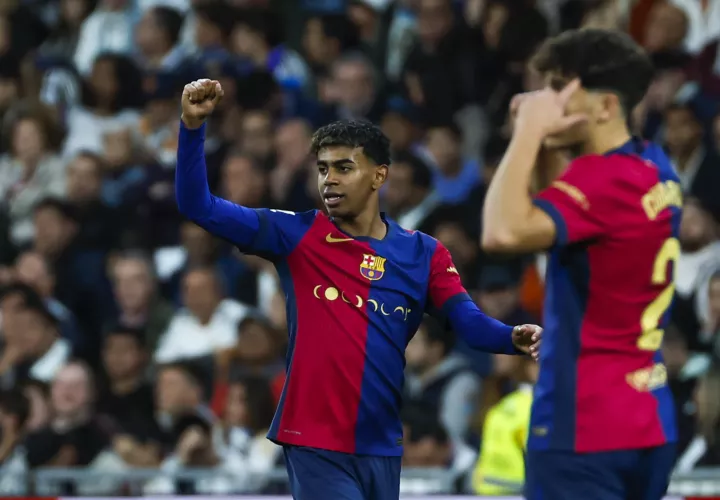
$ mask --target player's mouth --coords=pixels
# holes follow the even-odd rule
[[[325,204],[329,208],[335,207],[340,204],[344,197],[344,195],[336,193],[323,193],[323,197]]]

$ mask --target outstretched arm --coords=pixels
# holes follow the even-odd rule
[[[459,275],[452,261],[450,252],[439,241],[432,258],[429,286],[429,298],[432,312],[443,321],[472,348],[488,352],[503,354],[518,354],[529,353],[535,355],[540,333],[539,327],[524,325],[520,327],[510,326],[484,314],[472,300],[462,285]]]

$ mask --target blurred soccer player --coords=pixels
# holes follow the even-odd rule
[[[533,405],[527,457],[526,493],[528,499],[659,500],[664,496],[673,462],[676,434],[673,405],[660,349],[674,292],[674,270],[680,251],[678,234],[681,212],[681,184],[661,147],[630,136],[626,118],[644,96],[654,71],[646,55],[630,38],[619,32],[591,29],[568,32],[546,42],[533,59],[535,67],[545,78],[546,89],[517,97],[513,106],[517,108],[513,138],[486,197],[482,240],[485,248],[492,251],[527,252],[550,250],[546,282],[545,335]],[[562,174],[533,200],[528,193],[534,166],[541,150],[566,147],[576,156]]]
[[[366,122],[338,122],[319,129],[313,137],[312,150],[317,156],[318,187],[327,210],[301,213],[242,207],[209,194],[204,157],[204,120],[223,95],[217,81],[199,80],[184,87],[176,182],[178,205],[182,213],[205,229],[237,245],[243,251],[267,258],[276,265],[286,297],[290,341],[287,358],[287,380],[268,438],[283,445],[293,495],[296,499],[397,500],[403,440],[400,413],[405,347],[416,331],[426,310],[439,316],[472,347],[492,352],[514,354],[522,351],[536,356],[541,329],[531,324],[513,328],[483,315],[466,293],[447,249],[434,239],[420,232],[405,230],[379,212],[378,192],[388,176],[389,142],[378,128]]]

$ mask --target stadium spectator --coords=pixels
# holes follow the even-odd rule
[[[146,10],[135,26],[135,43],[140,54],[139,61],[141,67],[146,70],[152,69],[171,70],[176,69],[183,61],[186,55],[185,48],[179,44],[183,18],[182,13],[170,7],[159,5]]]
[[[30,403],[27,397],[19,390],[0,392],[0,495],[16,496],[24,494],[27,490],[27,481],[24,454],[24,448],[22,442],[26,434],[27,424],[30,414]]]
[[[95,418],[93,411],[96,394],[95,379],[89,367],[83,363],[74,361],[61,368],[51,383],[51,404],[53,416],[49,426],[29,434],[26,441],[27,465],[32,469],[42,466],[51,467],[68,467],[81,466],[100,474],[107,471],[108,477],[96,476],[92,479],[73,484],[60,484],[60,491],[88,495],[100,495],[117,489],[117,482],[112,477],[112,472],[116,473],[124,469],[124,465],[119,457],[111,451],[110,431],[101,421]]]
[[[282,449],[266,439],[266,434],[270,427],[275,409],[275,399],[266,378],[255,376],[246,376],[233,379],[229,386],[228,395],[220,424],[214,428],[213,439],[228,468],[232,467],[235,480],[242,485],[243,490],[254,492],[263,490],[269,482],[268,477],[270,473],[277,464],[282,454]]]
[[[50,385],[36,380],[28,380],[22,387],[22,391],[29,401],[30,407],[30,411],[26,426],[28,432],[33,432],[45,427],[49,423],[51,414],[50,401]]]
[[[109,52],[129,55],[132,51],[132,34],[133,30],[132,9],[131,3],[124,0],[100,0],[98,6],[82,23],[76,48],[73,57],[73,61],[78,71],[83,75],[91,72],[99,54],[103,52]]]
[[[416,407],[408,406],[412,411],[407,413],[407,417],[403,420],[404,432],[404,446],[403,465],[407,467],[422,467],[441,468],[447,470],[453,487],[453,493],[464,491],[473,465],[477,457],[477,453],[464,443],[451,440],[431,408],[421,405]],[[401,493],[427,495],[442,491],[442,487],[430,480],[402,478],[400,487]]]
[[[156,349],[160,337],[166,330],[172,318],[173,312],[172,306],[159,295],[158,285],[152,261],[145,255],[139,252],[127,252],[117,256],[112,265],[111,274],[115,301],[118,307],[117,323],[130,328],[144,331],[144,344],[150,353]]]
[[[480,181],[480,168],[476,161],[469,158],[463,158],[461,149],[463,137],[460,128],[452,122],[428,128],[426,140],[426,147],[433,160],[434,172],[434,186],[441,201],[447,204],[459,204],[467,200],[472,191]]]
[[[720,447],[718,443],[718,432],[720,428],[720,409],[716,395],[720,390],[720,369],[715,362],[700,380],[696,393],[697,412],[696,413],[698,426],[696,435],[686,448],[684,453],[679,457],[676,468],[676,472],[686,472],[696,467],[720,465]]]
[[[383,199],[388,213],[392,217],[403,227],[410,230],[417,230],[423,228],[423,223],[429,218],[434,210],[441,203],[437,194],[433,189],[432,174],[427,165],[420,159],[408,153],[397,153],[393,161],[393,174],[388,180]]]
[[[526,448],[527,435],[529,428],[533,386],[538,378],[537,364],[530,360],[495,354],[496,358],[504,356],[502,363],[511,363],[516,388],[490,409],[486,417],[483,429],[480,453],[472,478],[474,492],[479,495],[509,495],[521,493],[524,482],[524,459]]]
[[[480,400],[481,383],[477,375],[471,370],[467,361],[464,357],[453,354],[455,340],[454,335],[430,318],[426,318],[418,331],[407,347],[406,354],[408,372],[406,387],[408,401],[423,404],[439,415],[440,421],[450,438],[455,442],[462,443],[468,436],[471,421]]]
[[[720,216],[720,206],[714,193],[712,186],[720,185],[720,173],[714,166],[718,164],[719,160],[716,152],[704,145],[704,132],[698,117],[691,107],[687,105],[675,105],[668,108],[665,112],[665,142],[674,164],[680,175],[684,192],[700,199],[705,205],[709,207],[715,216]]]
[[[159,366],[156,371],[155,397],[157,408],[156,417],[161,433],[159,437],[161,443],[165,446],[170,446],[174,445],[172,430],[174,423],[182,416],[189,413],[195,413],[210,421],[215,420],[206,403],[208,373],[200,362],[180,362]]]
[[[4,149],[9,153],[0,159],[0,197],[7,205],[10,218],[10,234],[12,242],[17,246],[25,245],[32,240],[34,233],[32,217],[33,210],[42,199],[49,196],[62,196],[65,192],[65,179],[64,164],[56,154],[64,138],[50,110],[38,105],[33,107],[20,106],[13,109],[6,119],[3,134],[6,143]]]
[[[74,314],[55,297],[54,293],[56,280],[54,272],[45,258],[39,253],[32,251],[26,251],[19,256],[15,265],[15,275],[18,281],[32,287],[44,301],[47,308],[58,322],[61,336],[70,342],[74,350],[80,350],[83,346],[83,333],[79,330]]]

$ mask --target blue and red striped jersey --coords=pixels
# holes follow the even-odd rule
[[[388,220],[388,233],[384,239],[352,238],[341,232],[324,213],[315,211],[297,214],[261,209],[259,236],[246,251],[283,257],[277,266],[287,303],[290,344],[287,359],[287,379],[269,437],[283,443],[368,455],[401,455],[402,429],[399,416],[404,375],[404,353],[407,344],[416,331],[428,306],[441,310],[448,300],[466,295],[448,251],[435,240],[420,232],[409,232]]]
[[[674,270],[680,251],[678,237],[682,200],[680,181],[660,147],[633,139],[624,146],[605,155],[584,156],[574,160],[564,174],[536,198],[535,203],[553,219],[557,230],[556,243],[550,252],[546,279],[545,328],[540,356],[540,373],[535,392],[528,446],[533,449],[560,449],[588,452],[652,447],[676,440],[673,402],[660,349],[674,294]]]
[[[433,238],[420,232],[406,230],[384,217],[388,232],[382,240],[350,236],[342,232],[324,213],[317,211],[298,213],[269,209],[249,209],[211,195],[208,188],[203,154],[204,128],[189,131],[181,125],[176,174],[176,193],[180,211],[205,229],[231,242],[244,252],[261,256],[273,262],[279,274],[285,297],[289,339],[286,380],[275,417],[268,435],[275,442],[364,455],[402,456],[401,398],[404,381],[405,349],[427,311],[440,317],[471,347],[497,353],[518,354],[512,342],[512,328],[482,314],[464,289],[448,250]]]

